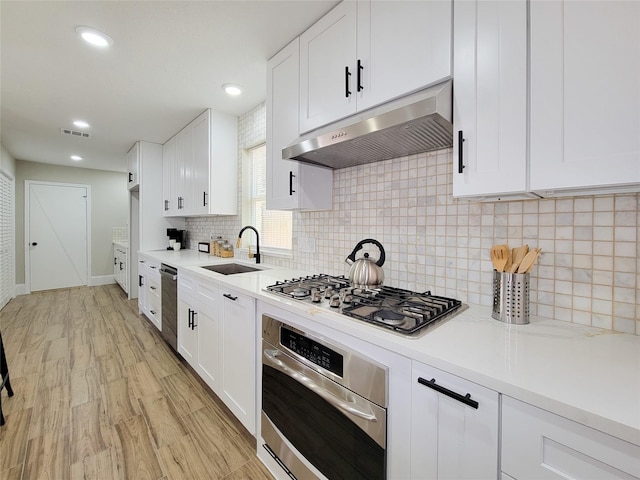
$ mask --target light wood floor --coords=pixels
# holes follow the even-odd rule
[[[243,428],[226,408],[171,351],[145,317],[137,315],[137,301],[129,301],[117,285],[39,292],[15,298],[0,312],[0,323],[14,396],[9,398],[3,388],[1,401],[7,424],[0,428],[0,480],[29,479],[120,479],[124,480],[163,479],[259,480],[272,478],[255,455],[255,439]]]

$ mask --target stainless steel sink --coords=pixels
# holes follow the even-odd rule
[[[227,263],[229,264],[224,264],[204,266],[200,267],[220,274],[229,275],[243,273],[252,272],[261,270],[262,269],[242,264],[232,263]]]

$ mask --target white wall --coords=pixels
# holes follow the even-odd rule
[[[113,274],[112,228],[126,226],[128,219],[128,202],[127,175],[123,173],[46,164],[17,160],[16,168],[16,285],[24,284],[25,280],[24,199],[24,188],[25,180],[46,181],[65,183],[86,184],[91,186],[92,201],[91,222],[92,252],[90,276],[95,277]]]
[[[4,146],[0,144],[0,170],[10,174],[15,177],[15,168],[16,170],[15,159],[9,153]]]

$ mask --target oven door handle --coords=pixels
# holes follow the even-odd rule
[[[355,398],[350,402],[345,401],[329,392],[324,388],[316,383],[302,372],[291,366],[286,364],[288,356],[281,356],[279,350],[274,350],[264,349],[264,356],[271,366],[272,366],[305,386],[335,407],[347,413],[358,417],[370,422],[377,422],[378,420],[373,412],[364,412],[354,407],[355,402]]]

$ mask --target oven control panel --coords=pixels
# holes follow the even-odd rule
[[[280,330],[280,343],[293,352],[303,357],[309,361],[338,376],[343,377],[343,356],[324,345],[289,329],[283,326]]]

